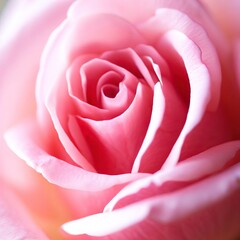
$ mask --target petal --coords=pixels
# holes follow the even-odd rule
[[[153,81],[153,77],[151,74],[151,70],[147,68],[146,64],[143,60],[144,56],[142,56],[141,49],[142,51],[147,50],[149,50],[147,56],[152,54],[153,51],[151,47],[147,45],[141,44],[139,45],[138,45],[132,49],[131,48],[123,49],[118,51],[110,52],[106,52],[101,56],[105,59],[125,69],[135,76],[138,80],[139,81],[143,79],[144,79],[144,82],[148,83],[148,84],[153,90],[155,81]],[[129,87],[134,84],[129,81],[128,84]]]
[[[156,13],[156,9],[163,8],[168,8],[177,9],[180,11],[185,13],[190,16],[195,20],[199,21],[203,21],[207,27],[210,27],[209,20],[207,16],[204,8],[200,5],[198,1],[192,1],[187,3],[183,0],[176,1],[162,0],[133,0],[130,2],[126,0],[118,0],[114,1],[114,3],[110,0],[102,0],[101,3],[96,0],[90,0],[87,2],[81,0],[74,3],[69,10],[68,15],[71,17],[75,17],[87,15],[91,15],[104,13],[108,13],[116,15],[121,17],[135,24],[143,22],[147,20]],[[135,11],[137,6],[138,11]]]
[[[79,151],[74,143],[70,137],[71,136],[70,134],[73,129],[73,125],[68,130],[67,126],[71,125],[71,123],[73,124],[73,123],[70,118],[70,122],[67,120],[70,116],[69,112],[65,112],[67,110],[63,109],[63,106],[67,108],[67,106],[69,106],[68,111],[71,109],[71,103],[64,98],[65,97],[59,98],[61,97],[57,98],[57,93],[54,92],[54,93],[50,95],[47,103],[48,109],[51,115],[52,120],[58,136],[58,142],[60,139],[60,142],[64,148],[64,149],[73,161],[86,170],[94,172],[96,172],[96,170],[93,165],[91,161],[91,159],[87,159],[86,156],[89,156],[89,152],[85,157],[85,155]],[[65,90],[66,92],[66,88],[61,91],[57,90],[61,93]],[[86,149],[87,151],[87,148],[83,148]],[[86,145],[85,142],[84,145]]]
[[[121,1],[118,0],[113,3],[112,1],[108,0],[104,0],[100,2],[95,0],[91,0],[86,3],[85,1],[76,1],[71,7],[68,13],[69,16],[73,18],[79,16],[107,13],[113,14],[132,22],[137,22],[142,21],[149,18],[150,16],[154,14],[156,8],[160,5],[158,2],[154,1],[145,1],[147,0],[141,1],[132,1],[130,2],[125,0]],[[136,7],[137,4],[138,11],[135,11]]]
[[[147,219],[152,220],[159,224],[159,231],[155,225],[154,231],[158,234],[152,239],[157,239],[156,236],[161,236],[161,224],[169,224],[176,223],[180,220],[184,221],[188,217],[205,210],[213,208],[226,199],[235,194],[235,198],[239,200],[240,194],[239,195],[240,187],[239,183],[240,173],[240,166],[239,164],[232,167],[224,172],[208,178],[181,190],[168,194],[165,196],[158,196],[141,201],[107,213],[100,213],[70,222],[66,223],[62,226],[65,231],[74,235],[87,234],[93,236],[103,236],[114,233],[118,231],[122,231],[131,226],[138,224]],[[239,232],[236,227],[239,220],[239,216],[234,222],[235,234],[237,230]],[[206,236],[206,232],[209,234],[209,227],[204,235],[208,239],[214,239]],[[165,239],[172,239],[173,234],[169,234],[170,237],[166,237]],[[189,233],[193,234],[194,230],[188,228]],[[218,231],[218,235],[223,234],[225,229],[222,231]],[[197,239],[202,239],[201,236],[193,235]],[[200,227],[196,219],[193,220],[197,223],[195,227]],[[230,208],[231,200],[226,207]],[[226,211],[221,210],[219,215]],[[220,226],[224,227],[223,222],[221,222]],[[239,207],[236,211],[239,213]],[[192,239],[187,237],[183,239]],[[212,220],[217,220],[213,218]]]
[[[191,157],[185,161],[175,166],[175,168],[168,170],[161,170],[147,178],[134,182],[130,184],[121,190],[111,201],[105,208],[105,211],[110,211],[120,202],[125,205],[153,195],[159,194],[162,188],[164,189],[162,195],[167,191],[172,191],[171,186],[165,188],[167,182],[184,183],[191,183],[215,173],[221,170],[226,166],[237,159],[239,161],[239,157],[238,153],[240,149],[240,141],[236,141],[223,144],[212,148],[195,156]]]
[[[97,121],[89,119],[79,118],[79,124],[86,139],[88,139],[89,147],[92,151],[94,157],[94,161],[97,171],[101,173],[114,174],[119,174],[129,172],[131,172],[132,165],[141,145],[146,133],[147,127],[149,123],[152,103],[152,90],[149,86],[139,83],[134,100],[125,112],[115,118],[104,121]]]
[[[171,82],[166,79],[163,79],[163,83],[159,91],[156,87],[154,98],[164,98],[160,100],[153,103],[153,108],[152,112],[151,121],[149,125],[148,132],[145,141],[147,142],[144,142],[137,158],[139,158],[134,161],[139,161],[139,172],[146,172],[153,173],[159,170],[165,161],[170,152],[182,129],[183,128],[187,113],[187,106],[183,102],[176,91],[173,87]]]
[[[188,38],[199,50],[192,52],[193,56],[196,53],[200,59],[206,66],[208,69],[211,79],[209,83],[211,88],[211,100],[207,107],[210,109],[215,109],[219,101],[221,80],[221,72],[219,60],[215,47],[211,41],[205,29],[200,25],[195,22],[188,16],[177,10],[167,9],[159,9],[154,17],[151,18],[145,23],[140,26],[140,29],[149,41],[154,45],[157,43],[157,48],[160,53],[169,61],[171,61],[171,56],[167,53],[163,54],[165,50],[163,46],[156,42],[160,41],[162,35],[165,34],[167,35],[169,31],[174,32],[175,30]],[[173,44],[183,44],[175,40],[179,38],[173,39]],[[201,51],[201,56],[198,55],[197,51]],[[189,49],[186,53],[190,53]]]
[[[75,162],[82,164],[89,170],[94,171],[93,167],[89,165],[85,159],[79,153],[71,143],[67,136],[69,136],[67,129],[68,124],[66,111],[73,110],[75,104],[70,104],[70,100],[67,100],[68,110],[66,104],[66,98],[70,96],[66,90],[66,78],[67,70],[71,62],[79,55],[92,53],[99,54],[103,51],[134,46],[137,44],[144,42],[141,36],[132,25],[123,20],[111,15],[99,15],[97,16],[85,17],[73,20],[67,19],[60,27],[56,29],[50,37],[47,45],[43,53],[37,83],[36,94],[38,106],[38,120],[43,128],[44,129],[53,130],[52,119],[55,126],[60,132],[60,138],[65,149]],[[104,35],[110,35],[115,37],[106,39]],[[56,113],[56,104],[58,104],[58,109]],[[78,41],[79,37],[82,41]]]
[[[170,154],[164,164],[162,168],[167,168],[171,167],[175,165],[179,158],[181,149],[184,141],[186,137],[192,130],[201,120],[211,99],[212,94],[210,93],[211,89],[211,81],[207,67],[202,63],[201,56],[202,53],[199,49],[193,42],[180,32],[173,30],[166,33],[162,39],[161,44],[162,48],[167,49],[168,53],[167,54],[171,51],[171,47],[177,52],[182,59],[186,68],[189,80],[191,94],[189,110],[185,124]],[[173,49],[172,54],[175,54]],[[179,41],[175,41],[176,38]]]
[[[134,162],[132,169],[132,173],[136,173],[139,172],[140,167],[143,155],[149,147],[153,140],[158,129],[162,122],[164,112],[165,108],[165,101],[161,88],[160,83],[157,83],[154,88],[153,106],[152,109],[149,126],[147,130],[146,135],[135,159]]]
[[[225,113],[220,109],[214,112],[206,111],[201,121],[187,136],[182,147],[180,158],[180,161],[183,161],[190,157],[202,152],[214,146],[216,146],[228,141],[235,139],[234,134],[232,129],[232,125],[227,118]]]
[[[28,165],[29,165],[44,176],[48,181],[58,185],[65,188],[88,191],[100,191],[111,187],[116,185],[120,185],[140,178],[148,175],[146,174],[125,174],[112,176],[90,172],[86,171],[79,167],[70,164],[47,153],[44,149],[46,149],[45,145],[47,144],[46,139],[44,141],[41,136],[41,131],[35,122],[30,122],[22,126],[17,127],[8,132],[5,137],[10,148],[21,158],[26,161]]]
[[[70,63],[79,55],[93,53],[95,54],[103,52],[107,50],[115,50],[121,48],[131,47],[143,42],[144,40],[135,28],[135,27],[124,20],[112,15],[95,15],[97,16],[84,17],[72,20],[73,19],[68,19],[64,22],[52,34],[44,51],[41,63],[39,76],[38,77],[37,96],[39,104],[42,103],[42,99],[45,99],[52,87],[61,79]],[[104,36],[111,36],[111,38],[107,38]],[[51,84],[49,84],[49,77],[51,80]],[[77,41],[80,37],[81,41]],[[58,58],[58,62],[54,60]]]

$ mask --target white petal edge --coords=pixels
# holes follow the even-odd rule
[[[61,228],[68,233],[74,235],[86,234],[92,236],[103,236],[115,233],[115,232],[120,231],[139,223],[148,218],[160,223],[168,224],[177,221],[209,206],[212,206],[235,192],[240,190],[240,163],[223,172],[184,189],[169,194],[165,197],[159,196],[147,199],[134,204],[129,205],[126,207],[115,210],[112,212],[95,214],[84,218],[65,223]],[[214,190],[205,194],[205,190],[206,188]],[[195,200],[190,203],[189,199]]]
[[[240,141],[235,141],[229,142],[211,148],[199,154],[189,158],[179,164],[174,168],[166,170],[161,170],[156,173],[145,178],[133,182],[129,184],[120,191],[105,207],[104,212],[109,212],[113,210],[117,203],[126,197],[136,194],[141,190],[148,187],[152,184],[160,187],[164,183],[168,181],[194,181],[198,179],[213,173],[222,169],[237,153],[240,149]]]
[[[158,128],[160,127],[164,115],[165,105],[165,101],[161,87],[160,82],[158,82],[154,87],[153,110],[152,108],[152,111],[151,120],[144,140],[132,167],[132,173],[137,173],[139,170],[141,164],[141,160],[144,154],[153,140]]]

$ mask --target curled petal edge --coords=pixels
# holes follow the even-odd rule
[[[41,142],[41,132],[35,120],[31,120],[26,123],[12,129],[8,131],[5,135],[5,139],[10,149],[22,159],[30,166],[38,172],[42,174],[48,181],[64,188],[87,191],[101,191],[105,189],[110,188],[116,185],[124,184],[129,182],[150,175],[148,174],[129,174],[113,175],[100,174],[92,172],[87,171],[81,168],[68,163],[63,160],[56,157],[50,155],[44,150],[44,146],[45,142]]]
[[[217,203],[240,190],[240,164],[237,164],[224,172],[208,178],[198,183],[192,185],[184,189],[168,194],[165,196],[159,196],[150,198],[107,213],[100,213],[66,223],[62,226],[63,230],[70,234],[75,235],[87,234],[93,236],[103,236],[123,230],[147,219],[152,219],[158,223],[169,224],[187,217],[196,212],[212,206]],[[208,189],[208,195],[206,195],[206,189]],[[191,199],[191,204],[189,201]]]

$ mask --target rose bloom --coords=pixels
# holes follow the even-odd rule
[[[239,1],[153,0],[76,0],[36,1],[21,0],[8,2],[1,14],[0,29],[0,78],[1,140],[0,185],[1,189],[0,208],[0,239],[67,239],[160,240],[236,240],[240,235],[240,71],[240,38]]]

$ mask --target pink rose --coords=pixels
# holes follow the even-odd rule
[[[1,137],[1,172],[0,184],[7,188],[0,213],[1,235],[6,239],[59,239],[63,238],[98,239],[156,239],[177,240],[190,239],[203,240],[233,239],[240,236],[240,158],[239,95],[238,80],[240,75],[238,62],[239,56],[231,36],[237,36],[237,27],[224,29],[217,17],[220,12],[209,16],[206,3],[202,4],[197,1],[172,1],[168,0],[148,1],[71,0],[46,2],[26,1],[10,2],[3,13],[0,28],[1,35],[0,44],[1,83],[0,105],[2,113],[1,136],[5,133],[5,140],[15,154],[11,153]],[[37,172],[42,174],[43,178],[20,162],[20,157]],[[17,207],[14,215],[8,202]],[[235,5],[228,5],[231,10]],[[16,216],[22,219],[21,224]]]

